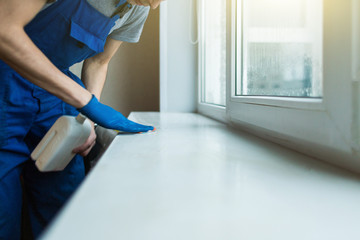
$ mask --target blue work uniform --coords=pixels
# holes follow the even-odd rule
[[[0,239],[20,239],[20,233],[22,202],[22,195],[21,178],[23,179],[24,187],[27,197],[33,234],[36,238],[82,181],[84,177],[83,159],[76,155],[63,172],[42,173],[38,171],[33,162],[29,157],[32,151],[55,121],[62,115],[78,115],[77,110],[46,91],[28,81],[6,64],[0,60]],[[85,0],[59,0],[38,14],[24,29],[31,39],[56,67],[79,84],[83,86],[79,78],[69,71],[69,67],[104,50],[104,44],[109,33],[119,16],[108,17],[100,13]]]

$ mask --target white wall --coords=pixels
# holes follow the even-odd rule
[[[160,9],[160,110],[163,112],[195,112],[197,107],[197,45],[190,44],[189,35],[189,31],[196,28],[194,18],[190,9],[190,3],[195,3],[194,0],[185,0],[177,1],[169,0],[162,3]],[[190,18],[192,18],[192,27],[190,27]]]

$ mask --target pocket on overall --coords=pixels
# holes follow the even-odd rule
[[[33,41],[51,61],[56,66],[60,69],[66,69],[74,64],[82,61],[104,50],[105,40],[101,39],[95,34],[87,30],[87,28],[78,24],[71,19],[68,19],[60,14],[47,24],[40,34],[34,36]]]
[[[87,30],[72,20],[71,23],[70,36],[74,38],[74,39],[78,41],[78,46],[79,44],[81,45],[77,47],[83,47],[81,46],[85,45],[93,51],[97,53],[105,51],[104,50],[105,41],[99,38],[99,37],[92,33]]]

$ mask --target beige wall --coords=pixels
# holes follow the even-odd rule
[[[139,43],[134,44],[124,43],[122,45],[111,61],[105,86],[102,93],[101,102],[111,106],[122,113],[126,116],[132,111],[159,111],[159,9],[154,10],[150,10],[150,14],[144,27],[144,30]],[[71,68],[75,73],[79,74],[82,65],[78,65]]]
[[[127,116],[132,111],[159,111],[159,9],[154,10],[150,10],[150,14],[144,27],[144,30],[139,43],[133,44],[127,43],[123,43],[119,50],[111,61],[109,68],[108,76],[101,99],[103,103],[110,105]]]

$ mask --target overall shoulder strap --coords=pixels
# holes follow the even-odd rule
[[[116,16],[114,15],[119,15],[121,19],[128,11],[130,11],[131,10],[133,6],[130,4],[126,2],[125,3],[119,6],[117,6],[117,8],[115,12],[113,13],[112,17]]]

